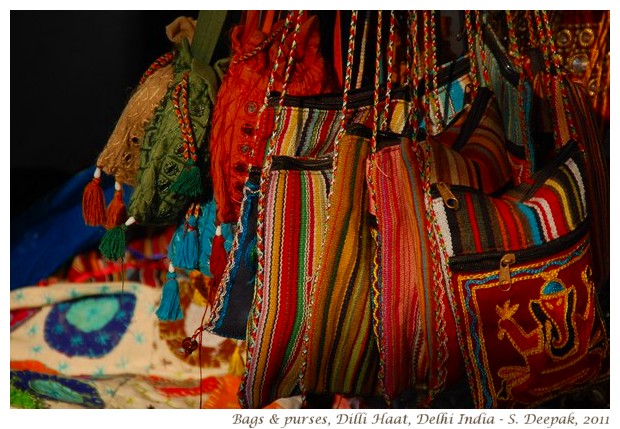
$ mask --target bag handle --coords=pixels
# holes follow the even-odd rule
[[[224,10],[201,10],[199,13],[195,31],[192,41],[190,49],[194,58],[205,66],[210,64],[212,56],[218,41],[228,12]]]
[[[407,64],[409,68],[408,82],[411,86],[412,104],[409,114],[409,121],[413,142],[417,141],[419,130],[419,113],[421,109],[419,89],[420,79],[419,67],[420,55],[420,50],[418,47],[418,12],[414,10],[409,13],[408,20],[408,24],[409,28],[407,32],[408,48],[408,55]]]
[[[528,140],[526,112],[525,109],[525,97],[526,93],[525,84],[526,77],[525,66],[525,59],[519,48],[514,21],[511,11],[507,10],[505,13],[506,17],[506,22],[509,40],[509,49],[513,56],[517,66],[520,70],[518,88],[518,116],[522,137],[522,141],[525,142]],[[530,146],[526,144],[524,146],[526,153],[526,159],[532,160],[532,154],[530,152]]]
[[[428,134],[434,134],[442,129],[444,120],[441,111],[438,82],[438,76],[439,66],[438,68],[435,22],[435,11],[424,10],[423,13],[423,42],[425,66],[425,90],[424,105],[427,125],[426,126]],[[437,130],[433,130],[432,122],[430,116],[432,111],[430,103],[433,103],[435,118],[439,125]]]
[[[534,13],[536,23],[539,33],[546,72],[545,77],[545,83],[547,88],[549,99],[549,105],[552,112],[553,124],[553,132],[556,150],[558,149],[569,140],[574,140],[579,141],[573,120],[572,107],[568,102],[568,95],[566,86],[563,81],[560,63],[553,38],[550,21],[546,10],[537,10]],[[565,125],[569,135],[564,135],[562,124]],[[553,87],[557,84],[557,89]]]

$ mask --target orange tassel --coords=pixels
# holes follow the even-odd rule
[[[227,263],[227,253],[224,247],[225,239],[221,233],[221,226],[218,225],[216,229],[216,233],[213,240],[212,249],[210,257],[210,270],[213,277],[211,286],[213,289],[217,289],[224,273]]]
[[[114,196],[107,209],[106,216],[105,228],[110,229],[120,225],[124,223],[127,217],[126,209],[125,204],[123,198],[123,194],[121,185],[117,182],[115,184],[115,192]]]
[[[104,225],[106,222],[105,203],[104,194],[100,184],[100,170],[98,167],[95,171],[93,178],[86,186],[84,190],[82,202],[83,216],[86,225],[95,226]]]

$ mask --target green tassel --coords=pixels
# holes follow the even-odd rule
[[[199,258],[199,243],[197,231],[197,220],[194,215],[190,215],[187,221],[187,224],[180,242],[176,248],[173,257],[173,265],[187,270],[192,270],[198,268]]]
[[[190,160],[170,189],[177,194],[189,197],[199,197],[202,193],[202,181],[200,169]]]
[[[126,248],[126,234],[127,227],[126,224],[107,230],[102,239],[99,246],[100,253],[108,260],[115,261],[123,259]]]
[[[168,281],[164,284],[160,305],[156,313],[160,321],[174,321],[183,319],[183,312],[180,304],[179,287],[175,272],[168,272],[167,277]]]

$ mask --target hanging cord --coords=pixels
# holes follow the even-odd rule
[[[470,77],[473,89],[471,99],[474,99],[481,85],[480,78],[481,74],[485,87],[492,87],[492,84],[487,66],[487,53],[482,40],[482,18],[479,11],[465,10],[465,30],[467,35],[468,51],[470,59]],[[474,24],[472,24],[472,12],[474,16]],[[478,52],[480,56],[480,63],[478,60]],[[481,70],[478,69],[480,65]]]
[[[541,11],[546,36],[545,40],[548,46],[548,53],[551,58],[551,62],[556,73],[561,93],[563,106],[569,133],[569,138],[578,142],[578,137],[574,123],[572,111],[573,107],[569,105],[568,92],[563,77],[560,61],[553,38],[551,23],[546,10]],[[556,143],[558,143],[558,147],[566,142],[561,141]]]
[[[411,74],[412,52],[412,40],[410,28],[411,24],[411,13],[409,12],[406,19],[405,44],[406,42],[405,51],[405,63],[404,80],[400,79],[398,80],[400,81],[402,80],[402,85],[406,88],[410,88],[411,82]],[[407,117],[407,123],[410,123],[410,119],[411,118]],[[411,110],[409,110],[407,115],[411,114]]]
[[[385,109],[380,129],[384,131],[389,129],[389,122],[391,110],[391,96],[393,84],[392,79],[394,75],[395,49],[395,36],[396,20],[395,11],[391,11],[390,16],[390,22],[388,43],[387,62],[386,92],[385,99]],[[380,27],[377,31],[381,31]]]
[[[176,51],[173,51],[166,53],[161,56],[154,61],[143,74],[139,81],[139,85],[142,85],[146,80],[150,76],[158,70],[162,68],[171,63],[174,58],[176,54]]]
[[[382,52],[381,48],[382,32],[382,11],[379,9],[377,17],[377,31],[376,40],[375,63],[374,89],[373,98],[372,115],[373,119],[372,136],[370,141],[371,163],[374,167],[375,164],[374,159],[374,154],[376,153],[377,145],[377,137],[379,116],[378,109],[380,94],[380,87]]]
[[[409,28],[408,35],[410,38],[412,47],[410,72],[411,76],[412,108],[410,114],[410,120],[413,143],[417,141],[419,130],[419,122],[418,115],[421,109],[419,86],[419,49],[416,49],[418,42],[417,37],[418,39],[418,18],[417,11],[410,11],[409,18]]]
[[[469,74],[472,85],[472,95],[471,99],[473,100],[477,93],[479,88],[478,71],[478,64],[475,46],[475,36],[473,31],[473,27],[471,17],[471,10],[465,10],[465,29],[467,38],[469,58],[470,60],[470,70]]]
[[[438,80],[439,70],[438,51],[437,47],[438,41],[436,24],[435,19],[435,10],[430,11],[430,21],[429,23],[431,32],[430,36],[431,52],[432,82],[432,87],[435,95],[433,96],[436,112],[437,121],[441,128],[443,128],[443,119],[441,109]]]
[[[545,76],[545,83],[548,95],[548,101],[553,123],[553,135],[556,148],[561,147],[564,143],[561,134],[560,115],[565,112],[566,123],[568,130],[569,138],[577,140],[576,130],[572,118],[571,107],[568,102],[567,90],[562,79],[560,66],[552,36],[552,32],[548,16],[546,11],[535,11],[535,18],[540,37],[546,72]],[[556,80],[560,88],[561,99],[561,103],[556,103],[553,91],[553,81]],[[559,110],[563,108],[563,112]]]
[[[491,81],[490,76],[488,70],[486,66],[488,64],[487,59],[487,53],[482,43],[482,20],[481,15],[479,10],[474,10],[475,15],[476,35],[475,39],[476,43],[480,46],[479,50],[482,64],[482,73],[485,86],[491,87]]]
[[[364,49],[367,44],[368,33],[370,25],[370,18],[371,12],[366,10],[365,16],[362,37],[361,46],[364,48],[359,49],[360,53],[359,66],[357,75],[356,86],[354,87],[358,88],[362,86],[362,82],[364,73],[365,63],[365,55],[366,49]]]
[[[440,103],[436,95],[434,84],[434,74],[435,69],[434,64],[437,60],[432,57],[436,54],[436,47],[433,42],[432,33],[434,33],[434,29],[428,27],[434,22],[432,19],[433,11],[423,11],[423,37],[424,59],[425,95],[423,101],[425,113],[426,131],[428,135],[435,134],[441,130],[441,118]],[[434,130],[433,122],[431,118],[431,101],[434,105],[435,109],[435,116],[438,130]]]
[[[196,164],[197,158],[195,140],[189,114],[188,92],[189,80],[189,73],[185,73],[180,82],[174,89],[172,100],[174,113],[177,118],[181,132],[183,141],[183,156],[186,162],[190,160]]]
[[[343,100],[341,116],[340,127],[335,139],[334,144],[332,166],[332,178],[330,182],[329,193],[327,199],[326,216],[321,239],[321,248],[326,248],[326,233],[327,227],[330,223],[330,219],[331,205],[335,181],[337,176],[339,152],[339,142],[346,129],[347,116],[348,112],[349,96],[353,75],[353,67],[358,16],[358,11],[352,11],[349,38],[347,49],[347,57],[344,81]],[[315,304],[316,286],[318,275],[322,268],[322,259],[323,253],[321,252],[318,259],[316,269],[311,277],[306,280],[306,284],[310,286],[307,305],[304,310],[305,330],[302,336],[303,340],[302,353],[303,361],[299,376],[299,381],[302,398],[302,402],[306,407],[307,403],[306,393],[307,394],[306,376],[307,372],[309,348],[309,333],[312,332],[312,323],[313,309]]]
[[[536,48],[538,45],[538,41],[536,38],[535,25],[533,20],[534,18],[533,17],[534,11],[525,11],[525,15],[527,23],[528,33],[530,48]]]
[[[509,39],[510,50],[513,55],[515,63],[520,70],[518,88],[518,115],[521,133],[522,142],[522,147],[524,147],[526,152],[526,159],[534,161],[533,159],[528,142],[529,138],[527,133],[528,127],[525,108],[525,98],[526,94],[525,81],[525,63],[524,58],[519,48],[514,21],[511,11],[507,10],[505,13]],[[530,165],[531,169],[527,169],[529,176],[529,170],[534,170],[535,165]]]
[[[266,39],[265,39],[251,51],[247,53],[243,54],[239,54],[232,59],[231,64],[232,65],[245,61],[259,53],[265,50],[281,32],[285,29],[286,25],[285,23],[279,23],[276,27],[273,32],[272,31]]]

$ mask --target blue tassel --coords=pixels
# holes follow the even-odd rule
[[[160,321],[173,321],[180,320],[184,317],[180,302],[179,289],[176,272],[168,272],[167,277],[168,280],[163,287],[162,296],[159,308],[156,313]]]
[[[174,250],[172,262],[173,262],[174,266],[190,271],[198,268],[199,262],[199,242],[197,230],[197,220],[194,215],[190,215],[185,226],[185,227],[181,233],[180,241]]]

